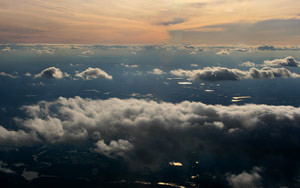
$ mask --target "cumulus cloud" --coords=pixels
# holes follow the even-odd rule
[[[264,61],[264,65],[267,66],[286,66],[297,67],[299,66],[299,62],[291,56],[288,56],[288,57],[281,59],[268,60]]]
[[[66,73],[64,73],[58,68],[54,67],[51,67],[47,68],[42,71],[38,74],[35,75],[35,78],[48,78],[53,79],[51,78],[58,79],[62,79],[64,77],[68,77],[70,76]]]
[[[121,99],[94,100],[77,97],[68,99],[61,97],[53,102],[41,101],[35,105],[23,106],[22,110],[28,115],[23,119],[17,118],[16,122],[20,129],[15,131],[0,127],[0,145],[29,145],[33,143],[44,143],[48,144],[55,143],[91,143],[94,151],[111,158],[120,157],[141,167],[146,166],[153,168],[165,161],[183,161],[188,154],[194,151],[208,153],[221,154],[228,153],[256,159],[264,159],[266,156],[280,154],[281,158],[288,158],[290,152],[297,151],[300,146],[299,136],[300,132],[300,108],[289,106],[276,106],[249,104],[241,106],[208,105],[198,102],[184,102],[176,104],[163,102],[159,103],[151,100]],[[238,182],[242,175],[230,175],[231,182]]]
[[[230,50],[226,49],[223,49],[219,51],[215,54],[220,55],[229,55],[231,53]]]
[[[76,75],[74,76],[81,78],[85,80],[98,79],[110,79],[110,80],[114,78],[101,69],[97,68],[93,68],[89,67],[88,69],[84,70],[85,71],[78,73],[80,72],[76,73]]]
[[[39,54],[54,54],[55,50],[54,52],[54,49],[51,49],[47,47],[45,47],[41,49],[31,48],[31,51],[36,53]]]
[[[132,144],[126,140],[119,139],[118,141],[113,140],[108,144],[109,145],[105,144],[104,140],[101,140],[96,143],[96,147],[95,151],[104,155],[108,157],[113,158],[120,156],[124,156],[125,152],[126,152],[132,149]]]
[[[181,69],[173,70],[170,73],[173,75],[181,77],[186,77],[190,80],[198,81],[202,80],[207,81],[212,81],[231,80],[254,79],[271,79],[279,77],[286,78],[293,78],[300,77],[300,75],[293,73],[288,70],[284,68],[275,68],[265,67],[261,69],[252,68],[248,71],[245,71],[237,69],[231,69],[224,67],[205,67],[205,68],[197,70],[185,70]]]
[[[152,71],[148,71],[149,74],[161,75],[166,73],[162,70],[158,68],[154,68]]]
[[[2,51],[7,52],[15,51],[16,50],[12,50],[9,46],[3,49],[2,50]]]
[[[231,186],[231,187],[236,188],[260,188],[261,186],[261,179],[262,179],[259,173],[261,170],[262,169],[258,167],[254,167],[252,171],[249,173],[245,171],[239,174],[233,174],[228,177],[227,176],[227,180]]]
[[[88,56],[94,55],[94,52],[90,50],[86,51],[81,52],[81,54],[79,55],[86,57],[90,57]]]
[[[252,67],[256,66],[256,64],[252,62],[248,61],[246,62],[244,62],[239,66]]]
[[[0,72],[0,76],[9,77],[13,79],[18,78],[18,76],[15,76],[11,74],[3,72]]]

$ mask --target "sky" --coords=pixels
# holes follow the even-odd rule
[[[300,14],[299,8],[300,2],[296,0],[176,0],[155,0],[151,1],[129,0],[56,0],[0,0],[0,43],[73,43],[96,44],[159,44],[163,43],[174,44],[182,43],[201,44],[271,44],[294,45],[300,42],[299,30]]]

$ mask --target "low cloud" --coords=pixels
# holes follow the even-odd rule
[[[9,77],[13,79],[18,78],[18,76],[15,76],[11,74],[3,72],[0,72],[0,76]]]
[[[220,55],[230,55],[231,52],[229,51],[231,50],[223,49],[219,51],[215,54]]]
[[[155,68],[151,71],[148,71],[149,74],[161,75],[166,73],[162,70],[157,68]]]
[[[246,62],[242,62],[244,63],[240,64],[240,66],[249,67],[254,67],[257,65],[255,63],[248,61]]]
[[[47,47],[45,47],[41,49],[31,48],[31,51],[36,53],[39,54],[54,54],[55,50],[54,52],[54,49],[51,49]]]
[[[65,77],[69,77],[70,76],[66,73],[64,73],[58,68],[54,67],[51,67],[47,68],[42,71],[38,74],[35,75],[35,78],[46,78],[53,79],[51,78],[56,79],[61,79]]]
[[[81,54],[79,55],[86,57],[90,57],[88,56],[94,55],[94,52],[90,50],[86,51],[81,52]]]
[[[299,51],[300,49],[300,48],[296,46],[294,47],[284,47],[268,46],[260,46],[256,49],[263,51]]]
[[[15,174],[16,172],[6,167],[7,165],[7,163],[5,163],[2,161],[0,161],[0,172],[2,172],[8,174]]]
[[[281,59],[268,60],[264,61],[264,65],[267,66],[284,66],[299,67],[299,62],[291,56],[288,56],[288,57]]]
[[[121,65],[127,68],[137,68],[139,66],[135,64],[131,65],[126,64],[122,63],[121,64]]]
[[[89,67],[88,69],[84,70],[84,71],[79,73],[79,72],[75,75],[76,77],[81,78],[85,80],[98,79],[110,79],[110,80],[114,78],[101,69],[97,68],[93,68]]]
[[[300,108],[289,106],[276,106],[249,104],[241,106],[206,105],[200,102],[184,102],[176,104],[163,102],[159,103],[151,100],[121,99],[94,100],[77,97],[68,99],[61,97],[53,102],[41,101],[35,105],[25,106],[21,108],[27,114],[24,119],[16,118],[19,130],[10,130],[0,125],[0,146],[15,146],[30,145],[36,143],[52,144],[61,143],[81,144],[85,143],[95,151],[104,156],[112,158],[121,157],[128,162],[139,167],[156,168],[166,160],[171,161],[184,161],[187,155],[195,151],[218,155],[239,156],[258,162],[263,161],[266,157],[280,154],[280,159],[290,161],[290,153],[298,150],[300,146],[299,136],[300,132]],[[237,175],[230,175],[228,180],[233,185],[243,185],[258,179],[254,172],[249,173],[245,172]],[[294,153],[295,159],[300,158],[299,154]],[[271,163],[272,168],[277,164]]]
[[[183,77],[187,77],[189,80],[200,81],[202,80],[207,81],[212,81],[233,80],[231,81],[246,79],[266,79],[281,78],[279,77],[286,78],[295,78],[300,77],[300,75],[293,73],[288,70],[284,68],[275,68],[265,67],[261,69],[252,68],[248,71],[241,70],[237,69],[231,69],[224,67],[205,67],[205,68],[197,70],[185,70],[181,69],[173,70],[170,73],[175,76]]]
[[[261,168],[257,167],[254,167],[252,171],[248,173],[249,172],[243,171],[242,173],[238,174],[233,174],[226,178],[232,188],[261,188],[261,181],[262,179],[259,173],[260,171],[261,173]]]

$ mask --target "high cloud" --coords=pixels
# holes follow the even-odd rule
[[[297,67],[299,66],[299,62],[291,56],[288,56],[288,57],[281,59],[268,60],[264,61],[264,65],[269,66],[286,66]]]
[[[84,70],[85,71],[78,73],[80,72],[76,73],[76,75],[74,76],[81,78],[85,80],[98,79],[96,78],[101,79],[110,79],[110,80],[114,78],[101,69],[97,68],[93,68],[89,67],[88,69]]]
[[[166,159],[170,161],[184,161],[186,156],[193,152],[213,153],[217,155],[222,154],[247,157],[254,161],[270,156],[275,156],[279,154],[281,159],[289,159],[290,152],[298,151],[300,147],[300,108],[289,106],[276,106],[249,104],[241,106],[208,105],[198,102],[190,102],[186,101],[178,104],[132,99],[115,99],[99,100],[85,99],[78,97],[68,99],[61,97],[53,102],[41,101],[35,105],[25,106],[21,108],[28,115],[24,118],[14,118],[20,130],[10,130],[0,125],[0,146],[12,146],[31,145],[35,143],[53,144],[58,143],[86,143],[100,154],[111,158],[120,157],[141,167],[146,166],[154,168]],[[238,175],[230,175],[230,181],[233,185],[245,178],[254,174],[252,173]]]
[[[265,67],[261,69],[252,68],[247,71],[245,71],[237,69],[231,69],[224,67],[205,67],[205,68],[197,70],[185,70],[181,69],[173,70],[170,73],[176,76],[185,77],[186,77],[190,80],[199,81],[199,80],[210,81],[232,80],[253,79],[272,79],[278,77],[289,78],[293,78],[300,77],[300,75],[293,73],[288,70],[284,68],[275,68]]]
[[[68,77],[70,76],[66,73],[64,73],[58,68],[54,67],[50,67],[48,68],[47,68],[42,71],[39,74],[35,75],[35,78],[49,78],[60,79],[64,77]]]

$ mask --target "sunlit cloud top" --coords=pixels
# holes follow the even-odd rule
[[[0,43],[73,43],[130,44],[185,43],[218,44],[229,44],[244,43],[248,44],[267,43],[294,44],[300,42],[300,18],[299,13],[300,1],[294,0],[154,0],[150,1],[140,0],[69,0],[0,0]]]

